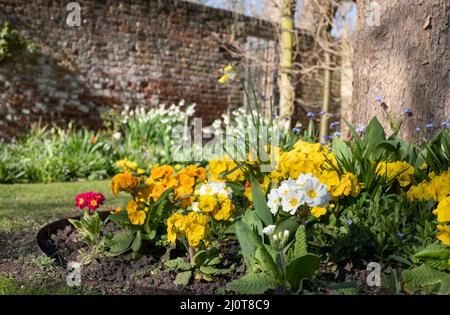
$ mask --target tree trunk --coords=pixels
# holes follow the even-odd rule
[[[280,33],[280,65],[279,69],[280,73],[279,85],[280,101],[280,117],[290,120],[294,112],[294,97],[295,99],[294,87],[292,81],[292,76],[294,45],[294,24],[293,17],[295,10],[295,0],[283,0],[282,13],[280,25],[281,28]]]
[[[328,135],[328,122],[330,105],[331,101],[332,87],[332,71],[330,70],[331,64],[331,53],[328,51],[324,51],[323,61],[324,65],[324,80],[323,85],[322,106],[322,110],[323,114],[320,121],[320,138],[321,140]],[[331,2],[319,3],[322,7],[323,15],[323,24],[321,32],[321,39],[328,47],[331,40],[330,36],[331,26],[329,22],[333,19],[333,8]]]
[[[345,123],[344,119],[350,122],[352,121],[352,104],[353,82],[353,74],[352,63],[353,55],[354,35],[352,31],[350,22],[347,19],[351,6],[347,5],[346,7],[341,7],[341,14],[346,20],[342,27],[342,36],[340,39],[341,64],[340,71],[340,113],[341,121],[340,128],[342,137],[346,139],[350,138],[350,131]]]
[[[354,71],[353,114],[354,125],[366,124],[373,116],[377,116],[386,128],[387,118],[383,116],[380,104],[374,100],[377,96],[382,98],[392,116],[398,119],[406,119],[399,134],[409,140],[413,136],[417,127],[422,128],[429,122],[437,126],[450,115],[450,2],[446,0],[376,0],[361,0],[357,2],[358,9],[357,37],[355,46],[353,67]],[[402,111],[407,106],[414,114],[407,119]]]

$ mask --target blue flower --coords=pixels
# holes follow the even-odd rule
[[[360,134],[364,133],[366,128],[366,126],[364,125],[362,125],[360,126],[355,129],[357,133],[358,132]]]
[[[340,137],[341,135],[342,134],[338,131],[336,131],[336,133],[335,131],[333,135],[336,137]]]
[[[300,132],[300,128],[296,127],[295,126],[292,130],[293,133],[296,134]]]
[[[427,123],[426,126],[427,129],[433,129],[434,127],[435,126],[431,123]]]
[[[399,232],[396,233],[397,237],[400,239],[402,239],[404,236],[404,234],[399,231]]]
[[[375,101],[379,103],[381,103],[383,100],[382,96],[375,96]]]
[[[330,123],[330,129],[334,129],[340,125],[340,122],[339,121],[335,121],[335,122]]]
[[[321,144],[325,146],[327,143],[326,139],[325,141],[324,139],[322,142],[321,140]]]
[[[416,133],[419,133],[421,130],[422,129],[418,127],[415,129]]]
[[[313,112],[308,112],[307,115],[308,118],[311,119],[315,117],[313,116],[315,116]]]
[[[443,128],[447,129],[448,127],[449,129],[450,123],[450,122],[446,120],[447,121],[442,122],[442,124],[441,124]]]
[[[409,108],[405,107],[403,110],[404,113],[409,117],[410,117],[414,114],[413,113]]]
[[[354,222],[350,219],[348,219],[346,223],[347,223],[347,225],[351,226],[353,223]]]
[[[322,110],[321,110],[319,114],[321,116],[325,114],[326,114],[326,112]]]

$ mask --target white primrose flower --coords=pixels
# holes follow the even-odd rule
[[[304,202],[304,196],[303,192],[299,190],[295,188],[291,190],[285,195],[283,195],[281,203],[282,205],[283,211],[287,212],[293,215],[295,214],[299,206],[303,204]]]
[[[278,189],[279,193],[281,197],[285,196],[292,190],[297,189],[297,186],[295,181],[290,178],[289,179],[282,181],[281,184]]]
[[[275,225],[269,225],[263,229],[263,233],[270,236],[271,235],[273,234],[276,227]]]
[[[281,204],[281,197],[279,193],[279,190],[274,188],[275,189],[271,189],[270,193],[268,195],[268,200],[267,204],[270,210],[273,215],[276,215]]]
[[[211,181],[206,184],[204,184],[200,187],[199,191],[199,195],[224,195],[231,199],[232,197],[232,189],[229,187],[223,182],[217,182]]]
[[[305,202],[311,207],[318,206],[322,207],[326,205],[331,199],[330,195],[329,195],[327,190],[326,185],[322,184],[317,178],[313,178],[307,181],[307,185],[303,188],[305,195]]]
[[[314,180],[315,178],[309,173],[307,174],[300,174],[300,175],[295,182],[296,182],[300,189],[304,189],[308,184],[310,182]]]

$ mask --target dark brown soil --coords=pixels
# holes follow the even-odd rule
[[[192,279],[189,287],[178,287],[173,282],[177,273],[175,270],[167,270],[164,266],[159,257],[143,257],[133,260],[125,256],[117,257],[105,257],[95,261],[82,269],[82,289],[90,294],[212,294],[229,292],[217,289],[223,288],[226,282],[241,277],[245,271],[245,266],[240,262],[239,253],[239,247],[236,241],[231,241],[224,244],[220,250],[223,254],[224,267],[234,264],[238,266],[229,275],[219,276],[211,282]],[[32,224],[28,230],[19,229],[8,231],[0,231],[0,274],[7,274],[13,276],[16,282],[25,286],[32,283],[42,287],[62,287],[67,286],[66,279],[68,272],[63,264],[59,264],[57,258],[55,263],[41,262],[45,257],[37,246],[35,236],[40,224]],[[368,287],[366,283],[367,273],[364,264],[352,262],[340,267],[335,270],[328,267],[320,271],[319,279],[331,282],[351,282],[356,284],[360,290],[360,294],[393,294],[384,289]],[[70,261],[76,258],[78,250],[84,245],[76,239],[72,226],[65,226],[52,235],[50,240],[57,249],[62,261]],[[312,292],[318,294],[333,294],[326,288]],[[115,226],[109,226],[109,229],[114,230]]]
[[[240,277],[244,274],[245,268],[239,257],[239,250],[237,242],[231,240],[222,246],[223,258],[223,267],[226,268],[234,264],[237,267],[230,274],[214,276],[214,281],[191,279],[190,283],[187,287],[175,286],[174,281],[177,274],[177,270],[169,270],[164,266],[164,262],[159,257],[143,256],[136,260],[132,260],[126,255],[115,257],[102,257],[81,268],[81,279],[93,282],[98,282],[116,284],[120,283],[135,290],[144,292],[144,291],[156,289],[168,292],[188,294],[216,294],[218,289],[228,282],[232,280]],[[77,261],[78,251],[85,246],[77,237],[76,232],[72,226],[68,225],[61,229],[58,229],[56,234],[51,235],[51,241],[56,249],[61,262]],[[107,231],[113,232],[116,228],[112,222],[108,222]],[[180,255],[171,255],[171,258],[175,258]]]

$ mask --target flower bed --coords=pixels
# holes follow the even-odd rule
[[[122,169],[112,180],[111,188],[114,195],[127,194],[130,199],[111,213],[106,220],[102,220],[96,211],[103,201],[102,195],[90,192],[76,196],[76,205],[86,210],[80,220],[70,220],[72,226],[56,232],[55,245],[61,249],[72,248],[66,258],[84,263],[88,276],[92,267],[98,275],[107,272],[112,264],[121,274],[132,275],[137,283],[164,288],[201,293],[241,293],[245,294],[282,293],[354,294],[361,293],[448,293],[450,262],[450,232],[447,224],[450,220],[450,136],[445,130],[423,146],[409,144],[394,135],[387,137],[377,120],[373,119],[361,136],[353,127],[353,141],[345,142],[335,136],[329,145],[301,139],[283,149],[266,147],[267,151],[279,153],[276,166],[271,172],[261,172],[262,163],[259,159],[234,160],[229,157],[211,160],[206,167],[191,165],[181,168],[168,165],[156,165],[147,170],[133,162],[124,159],[117,164]],[[378,285],[375,277],[373,288],[368,287],[372,263],[382,268]],[[120,279],[114,280],[129,281],[128,275]]]

